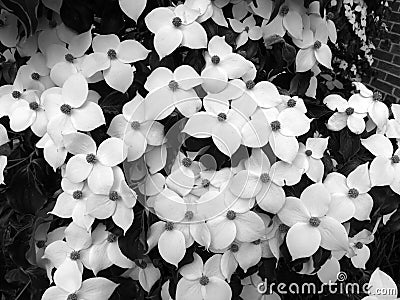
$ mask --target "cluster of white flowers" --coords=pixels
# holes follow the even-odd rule
[[[363,45],[359,48],[364,52],[364,56],[367,60],[370,65],[372,65],[374,61],[372,52],[375,48],[373,43],[367,39],[366,28],[367,30],[367,13],[368,15],[367,9],[368,7],[364,0],[344,0],[343,3],[345,10],[345,15],[352,26],[353,31],[359,38],[362,44]]]
[[[181,65],[173,71],[163,66],[152,70],[143,87],[149,92],[144,98],[138,94],[123,106],[122,113],[114,117],[106,133],[110,136],[97,146],[89,132],[107,123],[98,102],[100,95],[89,89],[89,84],[104,80],[113,89],[125,93],[133,82],[135,69],[132,63],[146,59],[150,51],[134,40],[121,40],[114,34],[93,36],[91,30],[77,35],[61,23],[41,27],[37,34],[21,43],[11,31],[15,20],[6,12],[7,46],[31,58],[19,69],[14,84],[0,87],[0,116],[9,116],[11,130],[19,132],[29,128],[41,138],[36,146],[43,149],[45,159],[55,169],[62,168],[62,190],[51,213],[62,218],[73,218],[69,225],[50,232],[44,226],[36,234],[37,264],[47,269],[49,279],[56,284],[45,291],[42,299],[107,299],[118,285],[107,279],[98,277],[81,281],[84,267],[95,274],[113,265],[128,269],[123,276],[137,280],[147,292],[160,277],[160,272],[147,257],[135,263],[123,255],[118,245],[118,236],[108,231],[102,223],[93,228],[94,221],[109,218],[126,233],[133,223],[137,194],[145,196],[144,205],[159,217],[159,221],[151,225],[146,237],[150,252],[156,246],[163,260],[177,267],[189,247],[196,243],[214,254],[205,263],[195,252],[193,263],[179,267],[180,278],[176,291],[176,299],[230,299],[232,294],[228,282],[238,266],[246,271],[263,258],[280,257],[280,247],[285,239],[293,260],[312,256],[321,247],[333,252],[334,261],[317,274],[322,281],[329,277],[324,273],[340,272],[339,260],[346,254],[355,266],[363,269],[370,256],[367,245],[375,232],[363,231],[349,239],[349,219],[369,220],[374,200],[368,193],[372,187],[387,185],[400,195],[400,149],[395,150],[390,139],[400,139],[400,105],[392,105],[393,118],[389,119],[389,111],[378,94],[357,83],[358,91],[348,101],[337,95],[329,95],[324,102],[334,113],[327,123],[328,130],[338,131],[347,126],[356,135],[376,128],[377,132],[361,142],[375,157],[374,162],[360,165],[346,177],[338,172],[326,174],[322,158],[327,155],[329,139],[325,137],[308,138],[304,145],[297,138],[309,132],[312,120],[307,115],[307,108],[301,98],[281,95],[275,85],[268,81],[255,82],[257,70],[253,63],[237,53],[219,36],[208,38],[201,23],[210,18],[222,26],[230,26],[238,35],[237,46],[276,34],[283,36],[287,33],[299,48],[296,61],[297,72],[318,70],[318,64],[331,69],[332,54],[326,42],[336,42],[336,31],[333,21],[319,15],[319,1],[312,2],[307,11],[299,1],[286,0],[273,20],[268,20],[273,10],[273,1],[256,0],[257,6],[246,1],[232,1],[234,19],[226,20],[221,9],[230,1],[190,0],[177,6],[156,8],[145,17],[145,23],[154,36],[154,47],[161,60],[181,46],[204,50],[205,67],[199,75],[191,65]],[[168,137],[160,121],[170,115],[177,109],[185,118],[180,135],[199,139],[210,138],[220,152],[231,158],[242,150],[251,150],[230,168],[212,169],[203,161],[197,159],[201,153],[178,152],[169,172],[165,174]],[[287,197],[283,187],[296,185],[304,174],[314,182],[297,197]],[[121,1],[121,6],[127,14],[137,19],[144,7],[141,1]],[[251,300],[254,286],[245,283],[242,298]],[[120,166],[124,161],[131,170],[142,170],[143,174],[124,174]],[[303,274],[315,274],[311,257],[304,265]],[[8,141],[6,129],[0,126],[0,144]],[[169,300],[168,282],[164,282],[162,294]],[[3,155],[0,159],[0,171],[6,166],[7,160]],[[253,15],[265,18],[264,23],[257,25]],[[133,191],[130,177],[139,178]]]

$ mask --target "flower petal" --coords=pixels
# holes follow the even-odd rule
[[[368,163],[363,163],[365,164],[360,165],[349,174],[347,178],[347,186],[350,188],[354,188],[358,190],[361,194],[368,192],[371,188],[371,184],[369,176]]]
[[[80,289],[82,282],[82,274],[78,266],[78,262],[67,258],[57,269],[54,274],[54,281],[57,286],[70,293],[72,293]]]
[[[215,249],[223,249],[229,246],[234,240],[236,236],[236,226],[234,222],[227,219],[226,216],[221,216],[214,219],[209,220],[207,223],[209,227],[211,235],[211,247]]]
[[[182,46],[188,47],[194,49],[207,48],[207,35],[205,29],[197,22],[193,22],[193,23],[186,25],[181,26],[181,30],[183,35],[182,42]]]
[[[252,211],[247,212],[242,214],[237,214],[234,220],[236,227],[236,239],[242,242],[251,242],[262,238],[265,233],[265,226],[263,221],[259,215]]]
[[[203,270],[203,262],[201,258],[198,254],[194,252],[193,255],[194,260],[190,263],[185,265],[179,269],[179,272],[185,279],[190,280],[194,280],[198,279],[202,276]]]
[[[125,93],[131,85],[133,81],[133,75],[134,69],[129,64],[125,64],[116,59],[111,61],[110,68],[104,71],[104,78],[107,84],[114,89],[123,93]]]
[[[321,183],[316,183],[307,187],[302,193],[300,199],[302,201],[312,217],[322,217],[327,213],[331,199],[328,189]]]
[[[372,135],[366,139],[361,139],[361,144],[369,151],[375,156],[381,156],[386,158],[390,158],[392,156],[393,152],[393,146],[389,139],[383,135],[381,134],[376,134]]]
[[[96,164],[95,164],[87,180],[88,184],[89,187],[92,192],[98,194],[104,194],[108,195],[113,184],[114,178],[112,168],[98,163]]]
[[[117,35],[113,34],[109,34],[107,35],[98,35],[93,38],[92,45],[93,51],[102,53],[107,54],[108,50],[112,49],[116,50],[119,46],[120,45],[120,41]]]
[[[316,62],[316,58],[312,47],[310,47],[305,49],[301,49],[297,52],[296,59],[296,71],[299,72],[305,72],[309,70],[314,66]]]
[[[80,107],[86,101],[88,94],[88,84],[84,76],[80,74],[74,74],[66,80],[62,88],[62,94],[66,103],[70,105],[74,108]]]
[[[373,206],[374,203],[372,198],[369,194],[365,193],[366,194],[361,194],[356,198],[353,201],[355,208],[354,218],[355,218],[360,221],[369,220],[370,218],[370,214],[372,210]]]
[[[330,130],[335,131],[339,131],[346,127],[347,125],[347,121],[348,117],[345,113],[339,112],[335,112],[329,119],[327,124],[327,128]]]
[[[324,66],[330,69],[332,69],[331,63],[332,59],[332,53],[330,49],[326,44],[322,44],[320,48],[316,50],[315,51],[315,57],[318,62]]]
[[[127,149],[125,143],[121,139],[112,137],[103,141],[99,146],[97,152],[97,158],[104,166],[113,167],[123,162],[127,156]]]
[[[81,182],[86,179],[87,179],[89,175],[92,170],[93,166],[86,161],[86,156],[82,154],[78,154],[70,158],[66,166],[66,170],[65,175],[70,181],[76,183]]]
[[[334,194],[331,196],[331,200],[328,212],[327,211],[327,216],[329,216],[335,219],[341,223],[345,222],[349,220],[353,217],[354,217],[355,211],[355,207],[354,203],[347,195],[339,194]]]
[[[298,152],[298,150],[299,146],[296,138],[292,136],[287,136],[280,134],[282,133],[272,131],[272,134],[270,135],[269,142],[272,149],[275,155],[282,160],[286,162],[291,163],[295,158]]]
[[[164,27],[170,24],[170,23],[174,17],[174,13],[171,9],[164,7],[160,7],[153,9],[145,18],[145,22],[147,27],[152,33],[156,33],[157,32]]]
[[[179,29],[173,26],[168,24],[160,29],[155,33],[154,42],[154,47],[156,51],[159,56],[160,60],[166,56],[172,53],[182,43],[183,37],[183,32]]]
[[[290,11],[283,17],[283,24],[286,29],[290,34],[292,36],[297,39],[302,39],[302,35],[303,23],[301,15],[296,11],[292,10],[288,10]]]
[[[282,209],[277,214],[280,220],[285,224],[289,226],[293,226],[297,223],[307,223],[309,220],[311,216],[303,202],[299,199],[294,197],[286,197],[286,201]]]
[[[127,231],[130,228],[133,223],[134,217],[134,213],[132,208],[130,208],[126,207],[123,203],[117,203],[115,212],[114,213],[112,217],[113,220],[116,225],[123,229],[124,233],[125,235]]]
[[[93,139],[88,135],[83,133],[77,132],[76,133],[72,133],[64,135],[63,137],[64,145],[68,151],[69,152],[74,155],[79,154],[88,154],[92,153],[92,154],[96,153],[97,148],[95,143]]]
[[[347,125],[350,130],[354,133],[356,134],[360,134],[365,130],[366,124],[365,126],[365,122],[363,119],[363,115],[355,113],[352,115],[348,116],[347,121]]]
[[[179,262],[181,261],[184,256],[186,252],[185,239],[184,235],[180,231],[176,230],[169,231],[164,231],[161,235],[158,242],[158,249],[161,256],[165,261],[177,267]]]
[[[210,277],[210,282],[206,285],[205,289],[206,291],[204,299],[210,300],[223,299],[231,299],[232,297],[232,292],[230,286],[223,280],[219,278],[213,277],[211,279]]]
[[[77,130],[86,131],[91,131],[99,127],[105,123],[105,119],[102,111],[99,105],[91,101],[87,101],[86,103],[82,105],[79,109],[73,110],[71,117],[71,121],[73,125]],[[87,117],[90,116],[90,118]]]
[[[309,257],[313,255],[318,249],[321,243],[321,235],[318,229],[314,227],[307,223],[296,223],[291,227],[287,233],[286,237],[286,241],[288,248],[293,260],[300,258]]]
[[[229,123],[225,122],[222,124],[218,124],[216,128],[213,129],[213,133],[212,138],[214,143],[221,152],[230,158],[236,152],[239,147],[241,143],[241,137],[240,133],[237,128]]]
[[[134,40],[126,40],[121,42],[118,48],[117,52],[117,56],[118,60],[125,64],[127,63],[131,63],[142,60],[146,59],[150,51],[146,49],[143,45],[138,42]]]
[[[282,187],[277,185],[272,182],[265,184],[256,197],[257,203],[261,209],[267,212],[275,214],[282,208],[285,202],[285,193]]]
[[[382,156],[378,156],[371,162],[370,167],[370,177],[372,186],[383,186],[391,184],[395,175],[390,159],[388,159]]]
[[[365,266],[370,257],[370,250],[367,245],[363,245],[361,249],[357,249],[355,252],[356,255],[350,258],[352,262],[354,267],[359,268],[365,269]]]
[[[171,114],[175,108],[175,104],[173,100],[173,92],[167,85],[158,89],[156,89],[146,95],[145,100],[145,118],[148,120],[159,120],[163,119]]]
[[[78,299],[92,300],[107,299],[110,297],[118,285],[115,283],[105,278],[99,277],[95,278],[89,278],[82,282],[82,286],[78,292]]]
[[[347,250],[349,246],[348,240],[348,236],[345,228],[340,222],[329,216],[324,216],[326,217],[320,218],[321,222],[318,228],[321,234],[321,246],[328,250]]]
[[[202,294],[201,287],[198,280],[188,280],[184,278],[180,279],[176,287],[176,300],[185,300],[189,297],[190,299],[197,300],[203,300]]]

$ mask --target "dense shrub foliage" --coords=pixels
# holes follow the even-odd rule
[[[347,0],[229,0],[79,0],[2,0],[0,19],[1,63],[0,84],[0,240],[1,244],[0,269],[2,299],[178,299],[382,299],[382,293],[391,294],[383,299],[396,299],[399,263],[400,179],[400,104],[383,103],[381,94],[366,87],[361,81],[372,74],[374,41],[386,32],[385,21],[390,11],[387,1]],[[359,290],[345,290],[346,284],[358,284]],[[316,288],[302,292],[304,284]]]

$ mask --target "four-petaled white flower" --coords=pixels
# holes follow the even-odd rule
[[[182,4],[174,8],[159,7],[152,10],[145,18],[145,23],[150,31],[155,34],[154,41],[154,46],[156,51],[161,59],[170,54],[180,45],[194,49],[207,48],[207,36],[204,29],[196,20],[200,12]]]
[[[105,140],[97,147],[94,140],[88,135],[81,133],[72,133],[70,134],[64,135],[64,143],[67,151],[75,155],[69,159],[66,168],[65,177],[74,183],[78,183],[87,179],[88,185],[90,189],[93,193],[108,194],[114,182],[113,168],[124,161],[127,156],[127,147],[121,139],[112,137]]]
[[[329,119],[327,125],[327,129],[334,131],[339,131],[347,126],[352,132],[356,134],[360,134],[364,131],[366,126],[365,123],[364,118],[367,114],[363,110],[356,106],[351,98],[348,102],[341,96],[336,94],[332,94],[327,96],[323,101],[327,106],[327,107],[335,112]]]
[[[137,41],[133,40],[126,40],[121,42],[118,36],[114,34],[109,34],[107,35],[98,35],[93,38],[92,45],[94,53],[87,56],[82,63],[82,73],[87,77],[93,76],[97,71],[103,71],[104,78],[107,84],[114,89],[123,93],[131,86],[134,77],[135,67],[129,64],[145,59],[148,55],[150,51],[147,49]]]
[[[155,120],[159,120],[163,119],[172,113],[176,107],[185,117],[189,117],[200,110],[202,104],[194,88],[202,83],[203,81],[194,69],[188,65],[182,65],[175,69],[174,72],[164,67],[160,67],[153,71],[146,80],[145,87],[149,92],[145,99],[145,109],[144,113],[147,119]]]
[[[125,104],[122,109],[122,113],[114,117],[110,124],[107,132],[110,136],[122,139],[128,147],[127,160],[131,161],[139,159],[145,152],[148,145],[155,146],[159,146],[163,144],[164,136],[164,126],[160,123],[151,119],[146,118],[147,104],[143,98],[138,93],[133,99]]]
[[[236,42],[236,47],[238,48],[247,43],[248,39],[255,41],[256,41],[262,38],[262,31],[261,27],[256,25],[256,21],[252,15],[251,15],[245,19],[241,22],[235,19],[229,19],[230,24],[232,28],[235,32],[240,34],[238,35]]]
[[[331,195],[331,200],[330,207],[335,212],[330,215],[341,222],[347,221],[353,217],[361,221],[368,220],[373,206],[373,198],[367,193],[372,188],[368,167],[368,163],[360,165],[356,168],[346,177],[339,173],[335,172],[329,173],[323,183],[329,191]]]
[[[231,299],[232,292],[228,284],[224,281],[224,277],[221,272],[220,266],[221,262],[221,254],[216,254],[207,260],[204,265],[200,256],[196,253],[193,253],[194,259],[192,263],[185,265],[179,269],[179,273],[184,277],[178,281],[176,292],[176,300],[184,300],[188,298],[193,299],[209,300],[214,299],[227,300]]]
[[[317,251],[320,246],[328,250],[348,250],[348,239],[346,230],[340,222],[330,215],[335,213],[336,207],[331,208],[331,197],[328,191],[322,183],[316,183],[307,187],[301,194],[300,199],[295,197],[287,197],[284,207],[277,213],[282,222],[290,227],[286,236],[286,241],[288,248],[293,260],[311,256]]]

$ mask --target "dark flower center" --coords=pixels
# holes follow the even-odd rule
[[[31,76],[32,80],[38,81],[40,78],[40,74],[36,72],[32,73]]]
[[[176,80],[171,80],[168,85],[168,86],[172,91],[176,91],[177,90],[179,86],[178,82],[174,81]]]
[[[16,99],[19,99],[21,96],[21,92],[17,91],[13,91],[12,93],[12,97]]]
[[[270,126],[272,130],[273,131],[277,131],[281,129],[281,123],[278,121],[274,121],[272,122],[271,122]]]
[[[345,111],[346,114],[350,116],[351,115],[354,113],[354,108],[350,107],[348,107]]]
[[[184,167],[189,168],[192,164],[192,160],[190,158],[186,157],[182,159],[182,163]]]
[[[141,124],[137,121],[133,121],[131,124],[131,128],[134,130],[139,130],[141,126]]]
[[[231,245],[229,249],[230,251],[234,253],[238,252],[239,248],[240,247],[236,244],[231,244]]]
[[[391,158],[392,163],[396,163],[394,164],[400,163],[400,157],[397,155],[393,155]]]
[[[60,111],[63,113],[67,115],[70,115],[72,111],[72,107],[71,106],[67,104],[63,104],[62,106],[61,104]]]
[[[202,186],[205,188],[209,187],[210,183],[211,182],[207,179],[203,179],[202,182]]]
[[[326,15],[326,18],[329,20],[333,20],[335,16],[334,13],[330,12]]]
[[[109,194],[109,199],[112,201],[117,201],[120,197],[117,191],[111,191]]]
[[[375,91],[373,94],[373,100],[376,101],[382,101],[383,97],[382,93],[378,91]]]
[[[320,220],[318,217],[311,217],[309,220],[309,224],[314,227],[318,227],[319,226],[321,221]]]
[[[297,101],[293,99],[289,99],[287,102],[287,106],[293,108],[291,107],[295,107],[297,103]]]
[[[349,188],[348,195],[350,198],[354,198],[354,199],[358,197],[359,195],[359,191],[357,189],[353,188],[351,188],[350,190]]]
[[[262,183],[268,183],[270,181],[270,177],[268,173],[263,173],[260,175],[260,179]]]
[[[67,300],[77,300],[78,298],[78,297],[76,293],[73,293],[68,295]]]
[[[222,122],[225,121],[226,121],[227,117],[228,116],[224,113],[219,113],[217,117],[218,117],[218,121]]]
[[[250,28],[249,26],[245,26],[244,31],[248,32]]]
[[[229,210],[226,215],[227,219],[230,220],[234,220],[236,217],[236,212],[232,211],[234,210]]]
[[[356,247],[354,248],[361,249],[363,248],[363,243],[359,242],[357,242],[354,246]]]
[[[322,44],[321,42],[317,40],[318,41],[315,41],[314,45],[314,49],[318,50],[319,49],[321,48]]]
[[[258,245],[261,244],[261,240],[259,239],[256,240],[252,242],[254,245]]]
[[[199,281],[202,286],[206,286],[209,282],[209,278],[207,276],[203,275],[200,279]]]
[[[31,110],[36,111],[39,109],[39,104],[36,102],[33,102],[29,103],[29,106]]]
[[[112,60],[113,60],[117,58],[117,54],[115,50],[114,49],[110,49],[107,51],[107,55],[111,61]]]
[[[88,154],[86,156],[86,161],[91,164],[94,164],[97,160],[96,156],[92,153]]]
[[[179,27],[182,25],[182,21],[181,18],[177,17],[174,17],[172,21],[172,24],[176,27],[178,28]]]
[[[220,62],[220,57],[216,55],[215,55],[211,57],[211,62],[214,64],[219,64]]]
[[[256,85],[254,81],[252,80],[248,80],[246,83],[246,88],[249,89],[253,89],[255,86]]]
[[[186,219],[190,221],[191,220],[193,219],[194,215],[193,211],[186,211],[185,216]]]
[[[312,151],[310,150],[306,150],[305,152],[306,156],[311,156],[312,155]]]
[[[70,254],[70,259],[73,260],[78,260],[80,259],[80,255],[79,251],[72,251]]]
[[[285,16],[287,15],[289,11],[289,7],[287,5],[283,5],[280,10],[280,15],[284,17]]]
[[[64,57],[67,62],[72,63],[74,62],[75,58],[72,54],[68,53],[64,56]]]
[[[44,240],[40,240],[36,242],[36,246],[39,248],[44,248],[45,246],[46,241]]]
[[[80,190],[76,190],[75,192],[74,190],[72,197],[73,195],[73,199],[79,200],[80,199],[83,197],[83,192]]]
[[[288,225],[281,223],[283,224],[280,224],[278,228],[279,232],[283,233],[287,233],[290,228]]]
[[[109,233],[107,238],[107,242],[112,243],[116,242],[118,238],[118,236],[112,233]]]
[[[172,222],[166,222],[165,225],[165,230],[168,231],[172,231],[174,228],[174,223]]]

